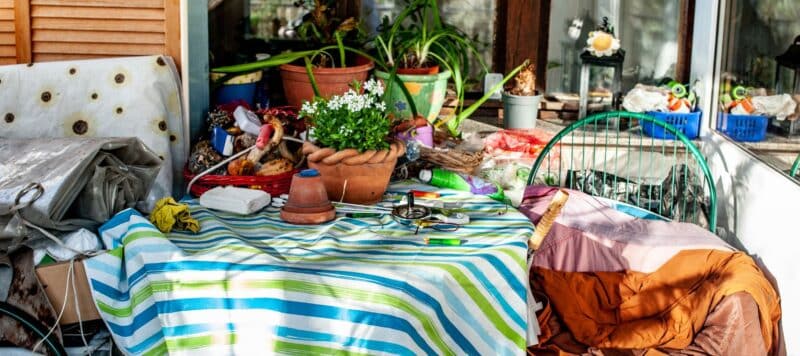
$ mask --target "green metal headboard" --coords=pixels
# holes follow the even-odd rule
[[[797,176],[798,172],[800,169],[800,155],[799,153],[792,167],[790,172],[790,176],[795,177]]]
[[[689,195],[708,195],[708,229],[715,233],[717,201],[715,185],[707,163],[697,147],[684,135],[673,126],[645,114],[626,112],[606,112],[589,116],[570,125],[562,130],[543,148],[533,166],[527,182],[530,186],[539,175],[542,183],[576,189],[576,181],[582,179],[585,187],[590,178],[605,184],[602,192],[588,192],[593,195],[617,200],[641,206],[642,192],[633,195],[627,190],[636,183],[637,189],[650,186],[652,190],[644,193],[659,197],[657,209],[651,206],[648,210],[674,220],[699,223],[702,207],[698,200],[703,200],[704,196],[695,197],[691,203],[686,203]],[[675,140],[665,140],[646,137],[634,132],[620,132],[619,127],[626,121],[636,120],[655,125],[656,129],[663,129],[665,133],[675,136]],[[668,166],[671,174],[657,186],[653,184],[652,169],[663,169]],[[662,203],[669,193],[672,199],[683,195],[683,205],[676,203],[666,209]],[[692,187],[690,174],[696,174],[701,190]],[[631,162],[628,158],[638,154],[638,162]],[[659,160],[671,165],[658,165]],[[618,165],[621,160],[629,163]],[[620,192],[620,186],[624,187],[624,192]],[[629,201],[619,199],[623,196]],[[613,175],[608,169],[614,169]],[[582,175],[576,179],[576,173]],[[602,164],[600,171],[598,163]],[[644,184],[650,178],[650,183]]]

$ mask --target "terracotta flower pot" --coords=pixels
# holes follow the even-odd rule
[[[350,89],[350,84],[355,80],[362,82],[366,80],[369,72],[374,66],[373,62],[360,58],[357,65],[351,67],[339,68],[314,68],[312,71],[321,95],[327,99],[334,95],[341,95]],[[304,101],[312,101],[314,97],[314,92],[305,67],[291,64],[280,65],[281,76],[285,94],[289,105],[296,107],[300,107]]]
[[[296,224],[320,224],[334,219],[335,215],[335,209],[331,204],[327,195],[323,182],[319,173],[312,170],[306,170],[293,176],[288,199],[285,206],[281,210],[280,217],[285,221]]]
[[[353,149],[338,151],[328,148],[320,148],[308,142],[304,144],[303,151],[307,156],[309,167],[317,169],[321,175],[330,201],[341,201],[349,203],[370,205],[381,201],[383,194],[386,190],[398,157],[405,154],[405,145],[399,141],[394,141],[389,149],[380,151],[368,151],[361,153]]]

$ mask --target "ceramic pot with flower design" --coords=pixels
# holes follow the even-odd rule
[[[438,116],[444,103],[447,89],[448,80],[451,75],[450,70],[435,74],[407,74],[397,75],[409,93],[416,107],[418,114],[432,123]],[[407,99],[401,88],[399,81],[395,81],[392,85],[386,97],[389,112],[397,119],[409,119],[413,117],[411,109]],[[388,85],[390,74],[382,71],[376,70],[375,75],[383,81],[384,85]]]
[[[330,200],[359,204],[373,204],[381,201],[398,158],[405,153],[404,143],[390,139],[391,130],[386,111],[386,106],[382,100],[384,89],[380,82],[371,79],[363,84],[363,94],[359,84],[342,95],[333,96],[329,99],[319,98],[303,104],[300,115],[306,119],[310,126],[310,137],[312,141],[304,144],[303,151],[307,156],[309,167],[317,169],[321,176]]]

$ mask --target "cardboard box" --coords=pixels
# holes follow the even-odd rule
[[[36,273],[43,288],[57,315],[66,301],[66,305],[60,323],[62,325],[77,323],[79,320],[75,306],[75,291],[70,284],[69,288],[69,294],[65,294],[70,262],[60,262],[59,263],[51,264],[36,268]],[[92,297],[83,263],[80,259],[74,262],[73,273],[75,280],[74,286],[77,291],[78,306],[80,310],[82,321],[87,321],[101,319]]]

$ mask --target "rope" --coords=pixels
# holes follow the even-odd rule
[[[400,141],[393,141],[388,149],[378,151],[374,150],[369,150],[360,153],[355,149],[346,149],[339,151],[329,148],[321,148],[309,142],[305,142],[303,146],[303,154],[305,154],[308,162],[315,163],[320,163],[331,165],[339,164],[354,165],[381,163],[394,160],[405,154],[405,145]]]
[[[43,228],[27,220],[21,214],[19,211],[30,206],[44,194],[44,188],[39,182],[32,182],[23,188],[17,195],[9,213],[14,214],[23,224],[23,225],[38,231],[44,236],[51,240],[61,247],[70,251],[77,255],[70,259],[62,306],[54,325],[50,328],[48,332],[33,348],[34,353],[59,325],[65,311],[70,288],[71,287],[73,291],[73,300],[75,304],[76,312],[78,320],[81,338],[85,347],[89,346],[85,338],[81,313],[77,295],[77,289],[75,284],[74,267],[75,259],[80,256],[95,256],[101,254],[103,251],[90,251],[86,252],[77,250],[65,244],[62,240]],[[22,199],[30,193],[34,193],[26,202]]]
[[[67,276],[67,280],[65,284],[64,302],[53,326],[51,327],[46,335],[36,343],[32,351],[35,354],[37,350],[42,344],[53,332],[58,326],[65,310],[66,306],[66,299],[68,295],[70,288],[70,281],[73,274],[74,262],[73,258],[70,263]]]

